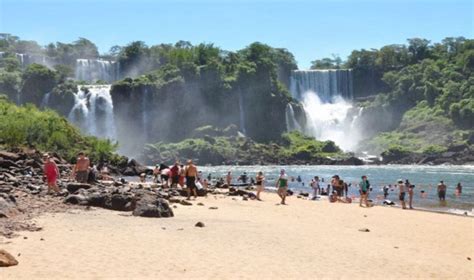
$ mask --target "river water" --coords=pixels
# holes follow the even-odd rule
[[[416,186],[413,207],[418,208],[464,214],[473,215],[474,201],[474,166],[429,166],[395,165],[371,166],[293,166],[228,166],[198,167],[206,178],[210,172],[213,179],[225,176],[229,170],[233,175],[233,181],[237,184],[237,179],[243,172],[247,172],[249,176],[255,177],[257,171],[262,171],[266,178],[266,189],[274,191],[275,181],[281,168],[285,169],[288,176],[296,178],[301,176],[302,182],[290,182],[289,188],[297,192],[313,192],[308,183],[315,175],[325,179],[321,186],[326,186],[332,176],[338,174],[345,182],[353,184],[349,189],[349,197],[358,197],[358,183],[362,175],[367,175],[373,189],[369,197],[377,204],[382,204],[384,199],[382,189],[384,185],[395,185],[398,179],[407,179]],[[440,203],[437,194],[437,185],[442,179],[448,187],[445,203]],[[398,189],[391,189],[387,198],[398,204]],[[455,196],[455,187],[458,182],[462,182],[463,190],[460,196]],[[421,190],[425,191],[427,195],[422,198]]]

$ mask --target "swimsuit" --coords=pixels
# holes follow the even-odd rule
[[[405,192],[401,192],[399,196],[399,200],[402,201],[404,201],[405,197]]]
[[[193,189],[197,189],[197,187],[195,183],[196,178],[193,176],[186,176],[186,184],[188,188]]]

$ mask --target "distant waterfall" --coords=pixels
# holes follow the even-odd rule
[[[287,131],[295,131],[293,130],[301,131],[301,127],[297,120],[296,120],[294,111],[293,106],[289,103],[286,108],[285,112],[285,116],[287,128]]]
[[[296,99],[301,100],[305,92],[312,91],[317,93],[320,99],[325,103],[330,102],[337,96],[341,96],[345,99],[353,99],[352,74],[352,70],[344,70],[339,70],[297,70],[292,72],[290,79],[290,89],[293,95]]]
[[[246,133],[245,120],[245,116],[243,100],[242,92],[239,89],[239,109],[240,125],[241,131],[244,135],[248,134]]]
[[[147,87],[145,87],[142,92],[141,103],[142,101],[141,107],[142,105],[142,117],[143,131],[145,138],[145,140],[148,140],[149,132],[150,129],[151,131],[151,119],[150,112],[152,112],[153,96],[152,91],[151,93]]]
[[[116,135],[115,121],[114,120],[112,99],[110,93],[111,85],[88,85],[84,86],[79,86],[79,91],[75,95],[75,103],[68,116],[69,120],[77,125],[85,132],[91,135],[104,138],[115,139]]]
[[[92,81],[102,80],[108,82],[113,82],[119,78],[119,63],[117,62],[98,59],[77,59],[76,61],[75,76],[76,80]]]
[[[305,132],[319,140],[332,140],[344,150],[350,150],[354,148],[359,140],[360,134],[353,126],[353,116],[349,113],[354,110],[351,101],[353,97],[352,74],[352,70],[344,70],[323,70],[293,71],[290,78],[290,89],[293,97],[301,102],[306,114],[307,123],[305,128]],[[291,127],[290,126],[287,120],[287,127]]]
[[[41,102],[40,106],[41,108],[45,108],[48,107],[51,94],[51,92],[47,92],[49,93],[45,94]]]

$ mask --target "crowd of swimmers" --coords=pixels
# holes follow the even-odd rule
[[[190,199],[192,194],[197,199],[199,189],[207,189],[213,180],[211,174],[204,176],[191,159],[185,165],[177,161],[170,167],[164,164],[156,165],[153,171],[153,183],[160,183],[163,188],[185,188],[187,192],[187,199]],[[308,184],[312,190],[312,199],[316,200],[322,196],[327,196],[330,202],[352,203],[356,195],[350,196],[350,189],[353,184],[345,182],[339,175],[334,175],[326,185],[324,178],[315,175]],[[80,183],[92,183],[98,180],[112,180],[106,163],[102,163],[96,166],[86,156],[82,151],[78,156],[72,170],[71,177]],[[225,176],[216,179],[215,183],[216,187],[245,186],[255,186],[255,200],[262,201],[261,194],[265,189],[266,178],[261,170],[253,177],[244,172],[237,178],[237,183],[233,182],[233,173],[229,170]],[[413,209],[413,201],[415,194],[415,185],[410,183],[409,179],[399,179],[396,184],[384,185],[382,189],[384,204],[395,205],[389,198],[389,192],[398,189],[398,198],[402,209]],[[60,192],[57,181],[60,175],[59,169],[53,157],[48,154],[43,154],[44,168],[44,178],[48,188],[48,192]],[[296,182],[304,186],[301,176],[289,177],[286,173],[285,169],[281,169],[278,177],[275,181],[275,187],[282,204],[286,204],[286,198],[289,192],[288,187],[290,182]],[[367,175],[363,175],[356,187],[359,194],[359,206],[364,207],[369,207],[373,205],[370,195],[373,190]],[[439,201],[446,202],[447,185],[441,180],[436,189]],[[455,188],[454,194],[458,197],[462,194],[462,186],[459,182]],[[428,194],[423,188],[420,192],[420,198],[426,198]],[[146,173],[141,173],[140,178],[141,183],[146,181]]]

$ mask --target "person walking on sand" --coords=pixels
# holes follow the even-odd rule
[[[445,201],[446,194],[447,188],[447,187],[442,180],[441,180],[439,184],[438,185],[437,189],[438,195],[440,201]]]
[[[368,207],[369,207],[367,196],[369,189],[370,185],[366,175],[364,175],[360,178],[363,180],[359,183],[360,191],[360,201],[359,206],[362,207],[362,203],[364,202],[365,206]]]
[[[61,192],[60,191],[58,186],[57,185],[57,178],[59,177],[60,173],[58,168],[56,164],[52,158],[47,154],[44,154],[43,157],[44,166],[43,170],[44,172],[44,176],[48,186],[48,194],[52,190],[57,193]]]
[[[80,183],[87,183],[88,179],[88,173],[90,165],[90,160],[86,157],[84,152],[79,152],[78,155],[77,161],[74,167],[73,168],[72,175],[73,179],[75,177],[76,181]]]
[[[281,169],[279,178],[278,179],[276,182],[277,193],[281,199],[281,204],[284,205],[287,203],[285,201],[286,199],[288,187],[288,177],[284,169]]]
[[[404,184],[402,179],[400,179],[398,180],[399,194],[399,199],[402,206],[402,209],[406,209],[405,198],[405,184]]]
[[[186,182],[188,195],[187,200],[190,200],[191,193],[193,193],[196,200],[197,198],[197,191],[196,180],[198,173],[197,167],[194,165],[191,159],[189,159],[187,163],[186,170],[185,175],[186,173]]]
[[[265,178],[262,171],[259,171],[256,176],[256,198],[258,201],[262,201],[260,197],[260,194],[263,190],[264,192],[264,182]]]

